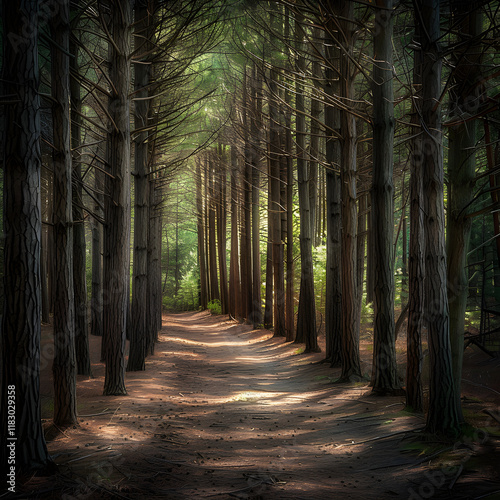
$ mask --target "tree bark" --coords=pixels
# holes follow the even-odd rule
[[[270,75],[270,90],[271,94],[269,102],[270,134],[270,153],[269,157],[270,167],[270,215],[272,222],[270,225],[271,229],[273,279],[274,299],[273,307],[274,325],[274,336],[281,337],[286,337],[285,318],[285,300],[284,263],[284,245],[282,239],[282,226],[281,214],[282,210],[281,201],[281,188],[280,155],[279,120],[277,107],[275,99],[278,92],[277,81],[277,76],[273,68]]]
[[[456,403],[460,403],[464,341],[465,319],[468,291],[467,260],[472,222],[467,215],[467,210],[473,197],[476,160],[475,150],[477,129],[477,120],[464,121],[466,116],[479,105],[479,90],[477,81],[480,76],[480,48],[469,40],[474,40],[481,33],[482,17],[478,9],[470,11],[470,6],[458,2],[453,8],[453,18],[460,28],[458,32],[459,40],[465,47],[454,56],[457,60],[452,77],[455,84],[450,92],[450,118],[455,124],[449,128],[448,180],[447,241],[447,264],[448,296],[450,312],[450,334],[454,382],[456,395]],[[464,422],[461,404],[457,404],[457,412],[460,422]]]
[[[359,349],[359,334],[360,320],[357,305],[357,274],[356,270],[357,226],[356,183],[357,168],[356,161],[356,150],[357,138],[355,116],[346,110],[342,110],[341,118],[342,151],[341,155],[342,237],[341,242],[342,280],[342,365],[341,380],[359,380],[361,376]],[[353,52],[354,42],[353,34],[354,28],[354,6],[352,2],[348,2],[343,0],[339,9],[341,17],[340,25],[345,41],[345,52],[341,55],[340,67],[341,95],[346,106],[354,100],[354,81],[352,73],[353,69],[351,60]]]
[[[75,313],[73,271],[73,239],[72,192],[71,129],[69,99],[69,35],[70,31],[69,18],[69,0],[60,3],[57,15],[50,20],[51,36],[54,42],[51,55],[51,84],[53,103],[52,111],[53,125],[53,154],[54,186],[53,199],[55,266],[54,338],[54,357],[52,370],[54,382],[54,422],[57,426],[64,427],[77,423],[76,408],[76,364],[75,341]]]
[[[3,43],[2,94],[12,96],[4,111],[3,175],[4,203],[4,289],[11,292],[5,294],[2,320],[1,351],[2,362],[0,420],[0,470],[5,471],[11,470],[7,461],[7,445],[12,445],[8,438],[15,438],[15,473],[43,468],[51,464],[44,437],[41,421],[39,379],[40,369],[40,315],[41,311],[40,260],[41,226],[40,179],[41,164],[39,104],[38,23],[38,2],[33,0],[22,2],[2,2]],[[13,390],[15,394],[16,417],[14,429],[8,427],[8,402]],[[25,34],[26,26],[30,28],[30,37]]]
[[[113,84],[109,106],[109,114],[113,122],[108,133],[109,153],[109,173],[106,177],[106,188],[105,213],[106,229],[104,233],[104,285],[105,299],[103,305],[103,325],[106,332],[106,350],[105,354],[106,364],[104,388],[104,395],[126,395],[125,380],[125,349],[128,300],[130,257],[130,102],[129,98],[130,80],[130,34],[132,15],[130,2],[119,3],[115,1],[111,5],[111,16],[110,31],[112,35],[110,67],[110,79]]]
[[[393,245],[394,218],[393,149],[395,124],[394,117],[394,98],[392,76],[393,59],[392,52],[393,10],[393,0],[385,0],[378,3],[375,12],[374,54],[373,73],[373,159],[372,186],[372,216],[374,272],[374,340],[371,382],[375,393],[388,394],[400,389],[397,373],[395,342],[394,303],[394,278]]]
[[[420,6],[415,6],[422,23],[422,48],[423,54],[422,77],[422,126],[424,138],[423,159],[424,191],[426,195],[424,201],[425,256],[426,266],[425,292],[426,296],[425,312],[427,321],[430,364],[429,397],[429,405],[427,417],[427,430],[432,433],[456,436],[459,432],[458,404],[453,377],[449,331],[450,324],[447,291],[445,239],[445,230],[442,137],[439,99],[441,95],[441,70],[442,64],[441,53],[438,43],[440,36],[440,0],[423,0]]]
[[[297,70],[298,74],[295,83],[296,96],[295,105],[297,113],[296,118],[296,135],[297,169],[299,200],[300,228],[300,242],[301,276],[297,328],[296,342],[306,342],[305,352],[319,352],[320,349],[317,342],[314,279],[312,253],[309,178],[306,159],[305,144],[306,126],[305,122],[304,85],[300,79],[305,72],[305,60],[302,48],[302,16],[297,12],[295,21],[296,37],[295,41],[298,51]]]
[[[73,202],[73,219],[74,223],[73,234],[73,268],[75,315],[75,344],[77,368],[77,373],[81,375],[92,376],[90,357],[89,338],[89,328],[87,298],[86,263],[86,249],[84,215],[83,205],[81,155],[80,147],[81,143],[81,113],[82,109],[80,91],[80,86],[77,75],[79,74],[78,53],[79,52],[75,32],[69,41],[70,63],[70,69],[73,76],[70,80],[71,124],[71,139],[73,170],[73,186],[72,190]],[[75,12],[80,8],[77,1]]]
[[[410,143],[410,177],[409,190],[410,212],[410,232],[408,270],[409,289],[407,343],[406,390],[406,407],[417,412],[423,411],[422,364],[422,348],[421,343],[423,323],[425,262],[424,255],[425,239],[423,223],[423,192],[422,145],[423,137],[421,133],[419,119],[422,107],[421,79],[422,75],[422,53],[419,49],[414,54],[413,84],[416,91],[413,97],[411,121],[413,125],[411,132],[412,139]],[[416,22],[415,37],[416,46],[420,45],[420,36],[418,24]]]
[[[261,269],[260,246],[260,216],[259,212],[260,206],[260,163],[259,158],[260,134],[262,107],[261,84],[257,77],[257,70],[254,64],[251,91],[252,95],[251,104],[251,116],[250,164],[252,181],[251,184],[252,208],[252,307],[251,320],[254,328],[260,327],[263,322],[261,298]]]
[[[333,104],[334,97],[339,94],[339,81],[337,76],[340,69],[340,49],[335,39],[338,34],[338,28],[334,20],[338,15],[336,2],[330,0],[328,6],[329,16],[324,19],[325,29],[325,57],[326,63],[324,92],[327,97],[325,101],[326,151],[326,208],[327,230],[326,249],[327,255],[326,268],[325,313],[325,326],[326,348],[325,359],[333,366],[341,366],[342,310],[341,252],[341,186],[339,169],[341,157],[340,128],[340,109]]]
[[[217,187],[217,237],[218,249],[219,269],[220,283],[221,305],[221,314],[228,314],[229,309],[228,290],[227,268],[226,245],[227,209],[226,208],[226,174],[224,156],[224,152],[221,144],[219,144],[218,158]]]
[[[207,307],[208,301],[207,275],[206,264],[205,246],[204,235],[204,213],[203,208],[202,187],[201,164],[201,160],[197,159],[196,164],[196,192],[197,214],[198,255],[200,274],[200,306],[204,311]]]
[[[152,1],[136,1],[134,8],[135,19],[134,48],[137,57],[141,61],[134,65],[135,86],[134,117],[135,137],[134,164],[135,168],[134,177],[134,194],[135,198],[134,215],[133,275],[131,315],[132,321],[130,332],[129,356],[126,371],[145,371],[145,365],[147,337],[147,260],[149,209],[149,155],[148,134],[147,129],[149,122],[150,104],[148,88],[151,80],[150,69],[148,62],[148,53],[151,49],[153,32]]]
[[[237,151],[234,142],[231,146],[231,151],[230,155],[231,161],[231,244],[229,294],[229,311],[231,316],[239,321],[242,319],[241,308],[241,290],[239,262],[238,227],[239,220],[238,213],[238,189],[237,182],[238,172]]]

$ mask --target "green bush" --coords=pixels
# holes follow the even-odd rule
[[[221,304],[219,300],[218,299],[214,299],[207,304],[207,308],[213,316],[214,315],[221,314]]]

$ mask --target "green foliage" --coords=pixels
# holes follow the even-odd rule
[[[218,299],[214,299],[208,303],[207,308],[210,312],[212,315],[216,315],[221,314],[221,304],[219,300]]]

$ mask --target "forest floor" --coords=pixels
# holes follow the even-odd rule
[[[80,426],[59,431],[50,424],[53,407],[51,372],[51,327],[45,326],[42,333],[42,412],[50,452],[59,469],[51,478],[34,475],[18,485],[18,498],[111,499],[307,499],[311,500],[350,499],[500,499],[500,358],[491,358],[475,347],[466,349],[462,403],[467,420],[477,428],[467,437],[448,442],[423,435],[424,416],[405,412],[404,396],[383,397],[371,395],[368,379],[352,384],[334,383],[341,370],[321,363],[324,353],[302,354],[303,345],[286,343],[266,330],[259,330],[204,312],[165,315],[155,354],[147,359],[146,372],[126,373],[127,397],[102,397],[104,366],[99,361],[100,338],[91,337],[93,378],[78,377],[78,409]],[[364,373],[370,373],[371,345],[369,329],[362,335],[361,349]],[[397,350],[404,373],[404,337],[399,338]]]

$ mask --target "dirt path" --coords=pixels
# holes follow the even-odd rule
[[[354,385],[332,384],[339,371],[319,363],[323,354],[300,354],[300,345],[283,343],[283,339],[274,339],[268,331],[252,329],[204,312],[166,316],[155,355],[148,359],[146,372],[127,374],[128,397],[102,397],[103,366],[99,361],[99,339],[91,338],[94,379],[78,379],[80,426],[52,436],[54,429],[48,432],[49,448],[59,466],[59,473],[53,478],[32,477],[22,488],[25,493],[39,491],[33,498],[46,498],[213,499],[301,499],[472,498],[499,488],[497,469],[498,440],[491,435],[496,423],[484,413],[481,424],[484,432],[473,437],[467,442],[414,444],[415,432],[423,426],[423,418],[404,412],[404,397],[381,398],[372,396],[366,381]],[[44,372],[42,388],[45,403],[43,413],[49,422],[51,414],[51,386],[49,372]],[[482,403],[471,402],[469,407],[479,413]],[[450,448],[446,455],[431,456],[445,447]],[[448,488],[456,478],[454,489]]]

